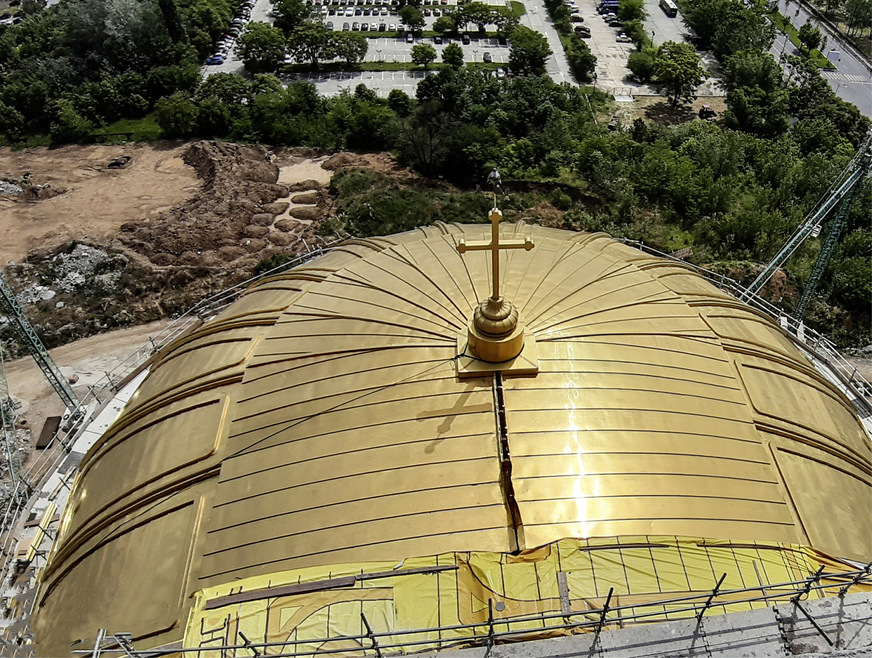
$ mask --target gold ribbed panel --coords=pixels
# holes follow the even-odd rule
[[[500,554],[574,538],[682,535],[731,542],[785,542],[867,562],[872,544],[870,441],[845,396],[823,379],[775,324],[677,264],[653,258],[608,238],[522,225],[500,227],[506,237],[532,236],[537,248],[503,255],[503,290],[538,343],[539,375],[503,379],[501,390],[490,376],[457,380],[456,337],[491,287],[489,254],[457,254],[454,240],[486,238],[484,226],[439,225],[384,239],[356,241],[291,272],[271,278],[164,352],[122,416],[85,457],[37,601],[38,646],[43,655],[63,653],[90,626],[139,633],[138,649],[179,638],[196,591],[308,569],[330,574],[333,565],[397,564],[423,556],[474,551]],[[590,585],[580,571],[571,576],[571,586],[587,593]],[[511,454],[501,472],[499,436]],[[505,401],[504,425],[494,406],[499,398]]]

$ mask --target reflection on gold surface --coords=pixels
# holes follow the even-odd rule
[[[139,648],[180,640],[195,598],[200,606],[205,592],[255,578],[277,583],[283,573],[330,579],[346,569],[390,568],[443,555],[486,554],[505,568],[511,550],[532,551],[567,538],[700,537],[726,542],[799,544],[840,557],[868,561],[872,535],[866,510],[872,506],[870,439],[843,395],[822,378],[774,324],[680,266],[650,257],[601,235],[578,234],[521,224],[500,226],[505,237],[534,239],[537,249],[512,251],[503,258],[503,292],[517,307],[538,350],[537,375],[457,377],[457,337],[477,303],[489,293],[490,258],[484,253],[457,254],[457,239],[480,236],[481,228],[441,225],[383,239],[354,241],[301,268],[264,281],[215,318],[164,352],[124,413],[85,457],[38,595],[35,628],[40,654],[61,655],[91,627],[136,634]],[[547,568],[564,573],[577,605],[600,599],[610,582],[625,597],[649,591],[643,573],[651,559],[688,589],[711,588],[712,572],[705,562],[679,570],[678,543],[671,549],[649,547],[655,558],[624,550],[575,552],[579,565]],[[480,618],[484,597],[495,590],[474,558],[451,558],[450,564],[478,577],[456,590],[470,593],[466,618]],[[409,600],[450,576],[410,577]],[[299,629],[296,597],[270,623]],[[386,591],[362,603],[388,624]],[[229,630],[226,613],[203,622],[216,639]],[[514,566],[524,590],[533,586],[528,566]],[[543,602],[518,595],[522,610],[540,610]],[[425,614],[445,619],[451,604],[447,600]],[[332,591],[319,594],[337,605],[355,605]],[[155,585],[153,563],[158,563],[167,582]],[[72,603],[84,597],[96,602],[85,609]],[[373,583],[397,594],[398,583]]]

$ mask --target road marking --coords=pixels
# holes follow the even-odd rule
[[[845,74],[834,72],[823,72],[822,75],[826,78],[839,81],[863,83],[872,83],[872,79],[861,75],[853,74]]]

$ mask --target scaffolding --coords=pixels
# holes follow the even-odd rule
[[[73,654],[93,657],[119,655],[131,658],[158,658],[162,656],[202,656],[229,658],[236,656],[268,656],[272,658],[346,654],[380,656],[463,647],[487,647],[488,653],[495,644],[588,632],[593,633],[595,642],[606,627],[665,622],[664,608],[677,618],[694,618],[698,629],[707,613],[741,603],[770,605],[782,603],[790,604],[800,611],[831,646],[835,643],[802,603],[812,592],[826,596],[843,598],[853,586],[872,584],[872,562],[861,569],[825,574],[823,566],[807,578],[774,584],[721,590],[726,573],[713,583],[710,591],[637,603],[612,605],[613,588],[601,607],[578,611],[565,611],[508,618],[495,618],[493,598],[488,600],[487,622],[381,632],[374,631],[368,619],[361,613],[362,632],[358,634],[264,642],[253,642],[239,631],[239,643],[193,647],[174,646],[165,648],[134,649],[131,633],[111,633],[99,628],[92,648],[73,650]],[[469,632],[464,636],[434,643],[432,638],[420,639],[420,636],[451,634],[459,631]],[[538,624],[534,630],[530,628],[531,622]],[[305,645],[319,647],[309,650]]]

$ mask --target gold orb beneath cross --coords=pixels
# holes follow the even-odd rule
[[[468,327],[468,344],[470,351],[478,358],[489,363],[501,363],[517,357],[524,348],[524,326],[518,322],[519,315],[517,310],[508,300],[488,298],[477,307]]]

